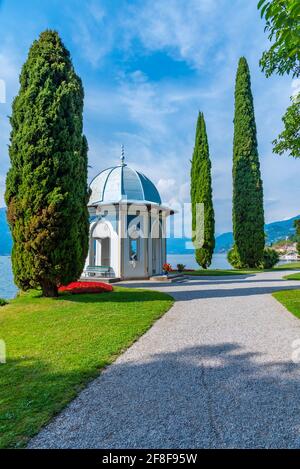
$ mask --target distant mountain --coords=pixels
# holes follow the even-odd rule
[[[220,253],[229,251],[233,245],[233,233],[231,232],[226,232],[216,237],[216,241],[215,250],[216,253]]]
[[[295,234],[294,221],[300,218],[300,215],[297,216],[290,219],[271,223],[267,225],[266,226],[267,239],[267,243],[270,244],[275,242],[286,237]]]
[[[279,221],[268,224],[265,225],[265,230],[267,237],[266,241],[268,245],[272,244],[277,241],[291,235],[295,234],[295,229],[293,225],[295,220],[300,218],[300,215],[287,220]],[[193,252],[193,249],[186,249],[186,243],[190,245],[191,240],[187,238],[181,239],[174,239],[172,238],[167,240],[167,252],[170,254],[189,254]],[[221,253],[226,252],[232,247],[233,243],[233,232],[226,232],[216,237],[216,242],[215,253]]]
[[[0,208],[0,255],[10,255],[12,247],[12,242],[11,235],[6,219],[6,209],[4,208]]]
[[[265,225],[265,229],[267,236],[267,243],[271,244],[279,240],[291,235],[295,232],[295,228],[293,226],[294,220],[299,219],[300,215],[299,215],[290,219],[276,222]],[[0,208],[0,255],[10,255],[12,246],[11,234],[6,219],[6,208]],[[167,250],[168,254],[189,254],[193,253],[193,248],[191,244],[191,240],[187,238],[169,238],[167,241]],[[226,252],[233,246],[233,235],[231,231],[217,236],[215,252],[218,253]]]

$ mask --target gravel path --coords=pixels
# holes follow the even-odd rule
[[[299,283],[282,280],[283,272],[274,272],[242,277],[216,277],[192,279],[182,284],[154,284],[155,288],[172,294],[177,301],[170,311],[153,326],[146,334],[95,380],[57,417],[30,442],[29,448],[245,448],[300,447],[300,364],[294,364],[291,358],[293,341],[300,338],[300,321],[284,309],[269,293],[284,288],[299,287]],[[149,283],[128,283],[127,286],[149,287]]]

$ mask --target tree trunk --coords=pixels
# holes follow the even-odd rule
[[[41,284],[42,292],[44,297],[58,297],[58,289],[57,285],[50,282],[42,282]]]

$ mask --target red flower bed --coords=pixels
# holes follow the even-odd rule
[[[59,292],[69,292],[74,294],[89,293],[96,293],[109,292],[113,290],[113,287],[109,284],[102,282],[86,282],[82,281],[84,282],[73,282],[66,286],[62,286],[58,288]]]

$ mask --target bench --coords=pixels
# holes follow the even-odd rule
[[[88,277],[107,277],[112,276],[113,272],[112,273],[112,268],[109,266],[87,266],[84,271],[85,276]]]

